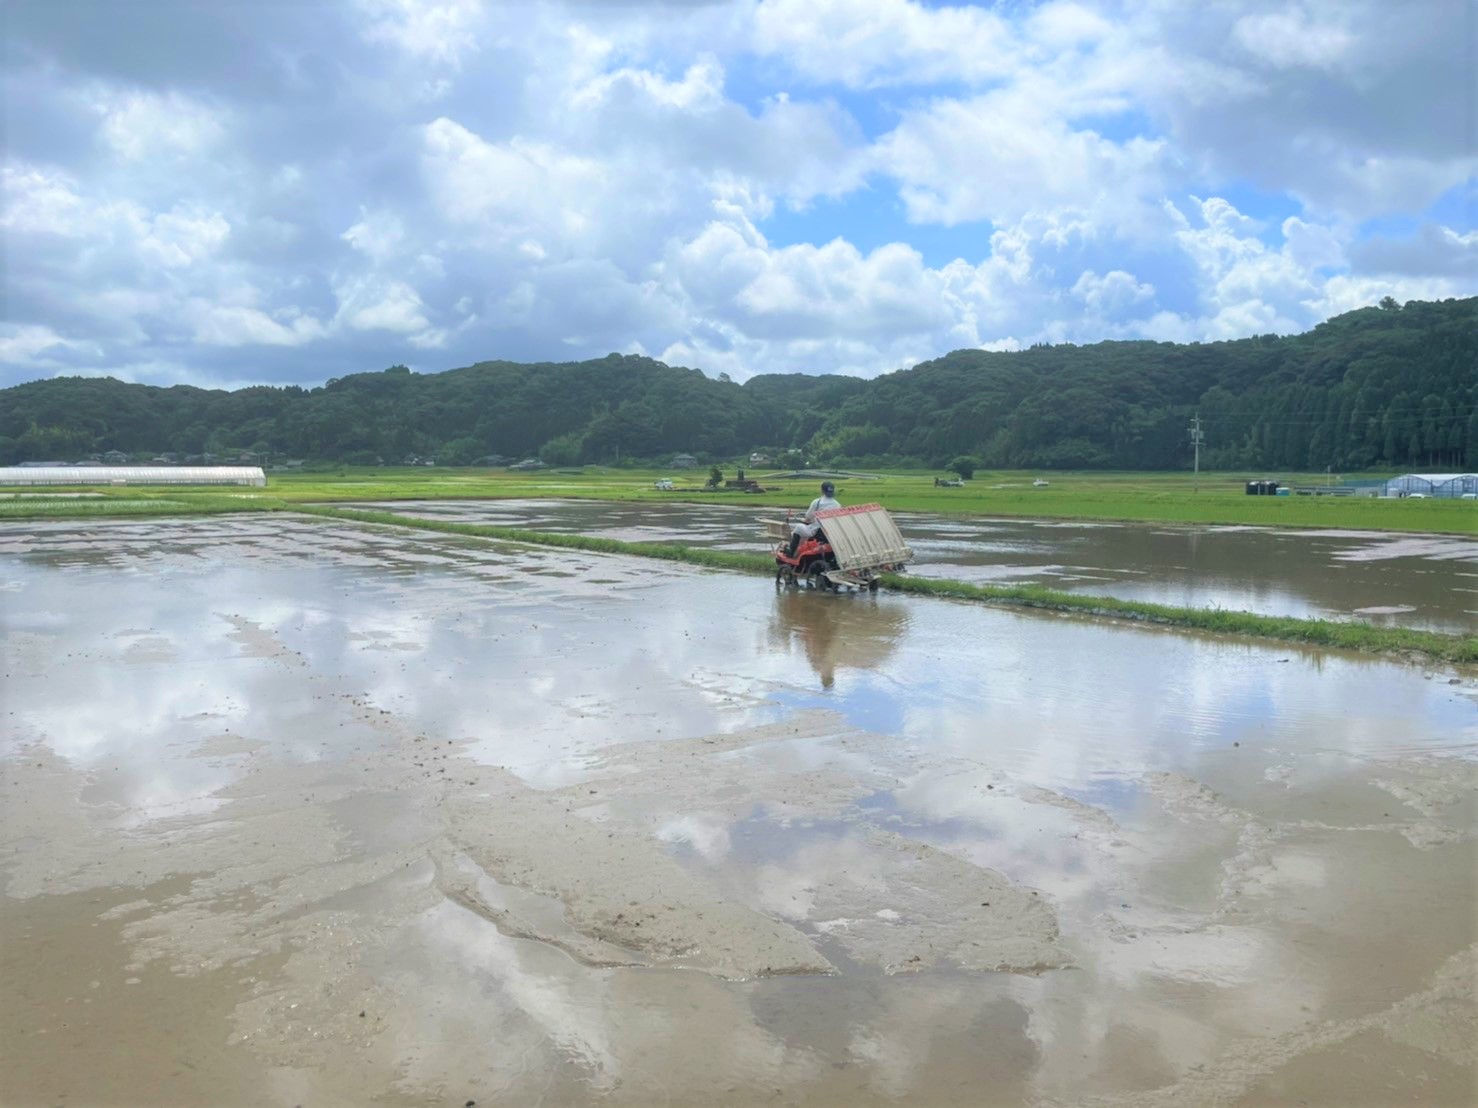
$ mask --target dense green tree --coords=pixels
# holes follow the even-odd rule
[[[455,463],[493,453],[563,464],[666,459],[679,452],[730,458],[763,446],[777,464],[946,465],[962,455],[995,467],[1189,468],[1189,422],[1199,412],[1206,433],[1203,465],[1261,470],[1372,466],[1478,468],[1478,299],[1384,304],[1336,317],[1301,335],[1185,345],[1142,341],[1038,346],[1012,353],[963,350],[869,381],[843,376],[761,375],[741,384],[642,357],[615,355],[585,362],[521,364],[494,360],[437,374],[416,374],[403,366],[338,378],[314,389],[255,387],[228,392],[184,386],[157,388],[102,378],[54,378],[0,390],[0,463],[80,458],[113,450],[134,454],[256,451],[276,456],[345,461],[379,457],[393,463],[413,454]]]

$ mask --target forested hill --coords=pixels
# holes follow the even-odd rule
[[[1304,334],[1203,344],[1131,342],[1044,346],[1007,354],[964,350],[870,381],[838,376],[761,375],[741,385],[632,355],[561,364],[484,363],[436,374],[414,374],[402,367],[337,379],[318,389],[254,387],[232,392],[133,385],[106,378],[55,378],[0,390],[0,462],[76,460],[114,450],[133,455],[262,452],[301,458],[391,464],[413,454],[459,465],[493,454],[519,458],[537,454],[552,464],[666,459],[679,451],[718,461],[761,448],[781,460],[853,465],[942,464],[959,454],[973,454],[989,467],[1178,468],[1190,465],[1188,423],[1198,410],[1205,430],[1204,466],[1352,470],[1370,466],[1478,468],[1478,298],[1363,309],[1337,317]]]

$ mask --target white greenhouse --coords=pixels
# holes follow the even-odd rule
[[[1478,493],[1478,474],[1408,474],[1388,480],[1383,487],[1383,495],[1387,497],[1459,498]]]
[[[0,467],[0,486],[140,485],[227,485],[263,487],[267,483],[263,468],[248,466],[24,466]]]

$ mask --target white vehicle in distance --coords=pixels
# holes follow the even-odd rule
[[[654,484],[655,489],[662,491],[672,491],[674,487],[672,480],[668,479],[659,479]]]

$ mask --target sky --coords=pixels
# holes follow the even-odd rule
[[[4,140],[0,179],[0,385],[75,373],[164,385],[310,384],[401,363],[427,373],[485,360],[564,361],[632,352],[742,380],[764,372],[882,374],[958,349],[1141,338],[1186,342],[1303,331],[1334,314],[1379,302],[1478,294],[1478,0],[1008,0],[969,7],[902,0],[769,0],[501,3],[484,0],[145,0],[11,0],[0,19]]]

